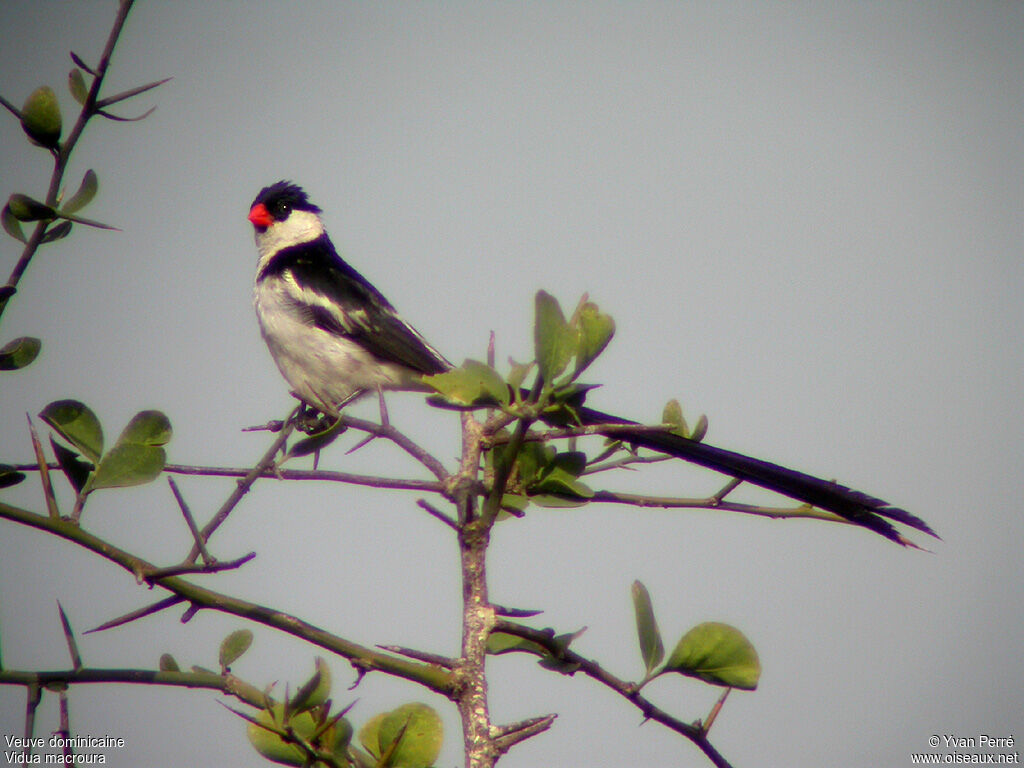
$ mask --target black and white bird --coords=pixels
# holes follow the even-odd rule
[[[401,317],[381,293],[338,254],[326,232],[318,208],[301,188],[284,180],[262,189],[251,205],[248,217],[254,228],[258,257],[254,290],[254,304],[261,331],[276,364],[299,400],[324,413],[335,417],[344,406],[364,394],[381,390],[427,390],[421,377],[451,369],[451,364]],[[936,537],[924,520],[881,500],[832,482],[667,432],[622,432],[621,425],[635,422],[582,407],[578,415],[586,425],[618,425],[614,438],[690,461],[834,513],[900,544],[909,543],[888,520],[895,521]]]

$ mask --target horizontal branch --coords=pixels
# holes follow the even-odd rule
[[[685,508],[722,510],[779,519],[786,518],[804,518],[851,524],[852,522],[830,512],[806,505],[791,507],[772,507],[725,501],[717,495],[701,498],[667,497],[649,496],[601,490],[595,492],[590,501],[610,503],[618,503],[641,507],[672,508]]]
[[[223,675],[211,672],[183,671],[161,671],[141,669],[80,668],[67,670],[37,671],[0,670],[0,685],[15,685],[44,687],[61,684],[104,684],[119,683],[157,685],[218,690],[253,706],[262,708],[266,700],[263,691],[231,674]]]
[[[377,670],[415,682],[448,697],[452,691],[451,673],[431,665],[412,662],[373,650],[344,639],[293,616],[268,607],[220,593],[191,583],[179,576],[164,576],[153,579],[154,584],[189,602],[196,608],[208,608],[247,619],[298,637],[347,659],[361,673]],[[118,565],[133,575],[144,579],[159,571],[155,566],[66,521],[52,518],[0,502],[0,519],[6,519],[56,535],[95,553]]]
[[[606,670],[598,663],[564,647],[551,630],[538,630],[499,618],[492,631],[517,636],[537,644],[558,660],[568,664],[622,696],[639,709],[644,718],[656,721],[693,742],[718,768],[730,768],[730,764],[708,741],[704,730],[699,726],[679,720],[658,707],[641,695],[635,684],[620,679]]]
[[[278,479],[294,481],[326,481],[388,489],[443,493],[444,487],[440,481],[408,479],[396,479],[384,477],[326,470],[267,469],[257,476],[263,478]],[[164,467],[166,472],[174,474],[219,477],[244,477],[252,470],[240,468],[169,464]]]

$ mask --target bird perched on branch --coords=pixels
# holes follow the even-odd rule
[[[326,232],[318,208],[301,188],[283,180],[262,189],[251,205],[248,217],[254,228],[258,257],[253,298],[261,332],[277,365],[298,399],[324,413],[336,417],[344,406],[367,392],[387,390],[429,390],[422,377],[447,371],[453,366],[402,317],[379,291],[338,254]],[[826,480],[668,432],[622,428],[635,422],[584,407],[575,411],[585,426],[609,425],[611,437],[689,461],[821,508],[903,545],[909,543],[889,521],[895,521],[933,536],[937,535],[922,519],[872,496]]]

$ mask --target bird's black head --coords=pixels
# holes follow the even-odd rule
[[[261,190],[254,200],[250,208],[249,220],[259,229],[265,229],[272,223],[286,220],[290,214],[292,210],[301,210],[318,214],[322,209],[310,202],[308,196],[302,188],[288,181],[282,180]]]

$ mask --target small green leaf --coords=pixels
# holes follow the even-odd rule
[[[222,641],[219,651],[219,662],[223,670],[226,669],[249,649],[253,640],[253,634],[251,630],[245,629],[241,629],[232,632]]]
[[[24,194],[16,193],[10,196],[7,203],[7,208],[16,220],[25,222],[54,219],[57,215],[54,209]]]
[[[600,313],[596,304],[587,301],[581,308],[577,316],[577,337],[575,378],[601,354],[613,337],[615,330],[615,323],[610,315]]]
[[[576,334],[566,321],[557,299],[542,290],[537,292],[535,299],[535,322],[534,331],[535,353],[540,373],[545,383],[550,383],[565,370],[576,349]]]
[[[180,672],[180,667],[172,655],[168,653],[161,654],[159,661],[159,670],[167,672]]]
[[[515,494],[505,493],[502,498],[501,505],[502,509],[514,515],[521,516],[529,506],[530,500],[528,497],[520,494]]]
[[[564,496],[573,501],[591,499],[594,495],[594,491],[571,474],[556,466],[538,482],[530,487],[531,499],[537,503],[543,505],[541,501],[537,501],[533,494]]]
[[[307,682],[302,685],[289,702],[289,710],[293,712],[311,709],[319,706],[329,697],[331,689],[331,673],[330,668],[322,657],[316,657],[315,662],[315,672]]]
[[[506,380],[514,393],[519,390],[533,366],[534,362],[524,364],[516,362],[510,358],[510,372]]]
[[[73,196],[62,205],[60,212],[65,215],[77,212],[93,200],[98,190],[98,178],[95,172],[90,168],[84,175],[83,180],[78,189]]]
[[[41,240],[42,244],[56,241],[65,237],[71,232],[73,225],[71,221],[63,221],[48,228]]]
[[[284,705],[279,703],[272,708],[272,712],[264,709],[254,718],[239,712],[235,712],[251,722],[247,727],[247,735],[254,748],[268,760],[284,765],[303,766],[309,765],[304,751],[298,746],[285,740],[281,722],[284,716]],[[287,724],[298,736],[307,741],[311,740],[320,728],[320,724],[311,711],[306,710],[292,715],[288,720]],[[350,731],[351,726],[346,723],[342,728],[336,723],[321,734],[314,745],[331,752],[334,749],[339,733],[346,728]]]
[[[672,426],[672,433],[685,437],[689,435],[688,427],[685,420],[680,403],[677,399],[671,399],[665,405],[661,419],[661,423]]]
[[[103,456],[97,466],[92,485],[93,490],[117,487],[126,487],[148,483],[160,475],[166,462],[165,450],[159,447],[130,443],[119,443]]]
[[[446,404],[458,407],[479,407],[501,405],[506,405],[510,402],[509,388],[499,374],[491,367],[483,363],[467,359],[461,367],[442,373],[423,377],[424,382],[442,395]]]
[[[5,204],[0,215],[0,223],[8,235],[23,243],[27,243],[27,239],[21,227],[21,223],[11,210],[9,204]]]
[[[22,482],[25,478],[25,474],[16,470],[13,466],[5,464],[0,464],[0,488],[4,488],[12,486]]]
[[[24,104],[22,111],[21,123],[24,131],[35,144],[50,148],[54,148],[58,146],[62,128],[62,121],[60,109],[55,92],[48,86],[41,86],[31,93]]]
[[[705,436],[708,429],[708,419],[703,413],[699,418],[695,426],[689,436],[693,441],[700,442]]]
[[[510,634],[502,632],[492,632],[488,637],[486,645],[487,654],[496,655],[518,652],[524,652],[542,656],[547,654],[546,650],[535,642]]]
[[[574,508],[582,506],[588,503],[588,497],[573,495],[545,493],[538,493],[529,495],[529,501],[539,507],[556,509],[561,508]]]
[[[649,676],[664,657],[664,647],[660,632],[655,617],[651,600],[647,588],[638,580],[633,582],[631,590],[634,606],[639,645],[643,662]]]
[[[555,455],[551,462],[551,467],[560,469],[572,476],[577,477],[582,474],[586,467],[587,459],[586,453],[581,451],[571,451],[569,452],[562,452]]]
[[[168,443],[172,436],[172,428],[169,420],[165,414],[156,410],[146,410],[136,414],[122,432],[117,441],[121,445],[127,443],[150,446],[162,446]]]
[[[103,433],[99,421],[93,412],[81,402],[69,399],[52,402],[40,412],[39,417],[85,456],[95,463],[99,460],[103,450]]]
[[[750,641],[736,627],[718,622],[708,622],[697,625],[682,637],[665,665],[665,671],[673,671],[701,679],[708,683],[750,690],[756,689],[761,670],[757,653]]]
[[[429,768],[439,756],[443,739],[443,728],[441,718],[432,707],[421,703],[409,703],[401,706],[386,714],[380,722],[377,732],[378,757],[390,751],[388,765],[394,768]]]
[[[77,103],[84,104],[87,99],[88,91],[81,69],[73,68],[69,73],[68,81],[69,91]]]
[[[40,339],[33,337],[20,337],[13,340],[0,349],[0,370],[15,370],[26,367],[34,361],[40,352],[41,346]]]

